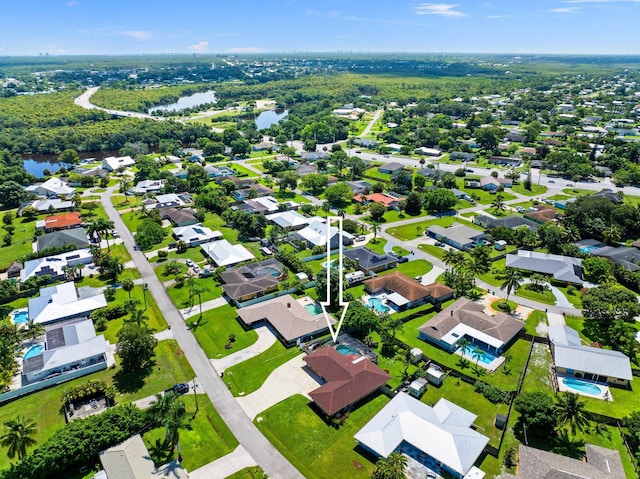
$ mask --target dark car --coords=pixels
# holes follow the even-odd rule
[[[445,244],[439,241],[436,241],[435,244],[435,246],[444,247],[445,245]]]
[[[397,258],[397,262],[399,263],[403,263],[408,262],[408,258],[405,256],[401,256]]]
[[[189,385],[185,383],[180,383],[175,385],[170,389],[175,393],[178,394],[184,394],[189,392]]]

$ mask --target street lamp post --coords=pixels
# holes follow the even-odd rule
[[[197,397],[197,389],[198,385],[196,381],[196,379],[194,376],[193,381],[193,389],[194,393],[195,401],[196,408],[192,419],[196,416],[199,410],[199,407]]]
[[[144,308],[146,312],[147,306],[146,293],[148,286],[146,283],[143,283],[143,290],[144,304]]]

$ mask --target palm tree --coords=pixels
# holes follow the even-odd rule
[[[27,448],[35,445],[38,442],[32,437],[36,431],[36,426],[35,422],[29,421],[18,415],[15,420],[10,420],[4,421],[5,433],[0,436],[0,445],[8,448],[7,455],[11,460],[17,455],[19,460],[24,463],[27,453]]]
[[[126,323],[134,323],[140,326],[145,325],[149,317],[144,314],[144,310],[135,308],[131,312],[129,318],[124,321]]]
[[[509,297],[512,292],[517,290],[520,286],[522,281],[522,274],[517,270],[512,268],[508,268],[503,276],[504,281],[501,286],[501,289],[506,290],[507,294],[505,304],[508,304]]]
[[[371,226],[371,230],[373,231],[374,235],[374,243],[377,238],[377,234],[381,231],[381,227],[380,224],[376,223],[373,223]]]
[[[417,225],[416,228],[416,232],[418,237],[420,237],[422,233],[423,229],[420,225]]]
[[[504,196],[498,193],[491,203],[491,207],[492,207],[495,214],[499,214],[505,211],[506,207],[504,201]]]
[[[476,372],[478,369],[479,365],[479,361],[487,356],[487,353],[482,349],[475,345],[471,351],[472,360],[473,359],[475,359],[476,363]]]
[[[393,452],[386,458],[380,458],[376,463],[374,472],[372,475],[372,479],[405,479],[405,474],[404,472],[407,466],[407,460],[406,456],[398,452]]]
[[[580,400],[578,394],[572,393],[565,393],[558,396],[556,404],[554,408],[558,424],[562,426],[568,425],[572,435],[575,436],[577,431],[585,431],[589,425],[589,413],[586,411],[584,402]]]
[[[331,204],[327,201],[326,201],[322,203],[321,207],[323,211],[328,213],[331,209]]]
[[[126,278],[121,281],[122,289],[128,293],[129,301],[131,298],[131,292],[133,289],[135,285],[132,279],[130,278]]]
[[[152,418],[153,416],[159,425],[165,427],[165,436],[171,445],[172,450],[176,448],[180,457],[179,434],[180,429],[186,429],[190,431],[191,427],[186,418],[186,408],[184,403],[173,391],[163,395],[156,394],[156,399],[151,405],[149,410]]]
[[[445,250],[445,251],[442,259],[445,264],[445,265],[450,266],[454,264],[457,260],[458,256],[457,250],[456,252],[453,248],[449,248]]]
[[[29,336],[33,340],[40,336],[42,336],[45,332],[45,327],[40,323],[36,323],[30,318],[27,323],[28,329],[24,332],[25,336]]]
[[[407,348],[401,348],[396,352],[395,359],[400,361],[403,365],[403,377],[406,377],[408,372],[408,368],[412,358],[411,350]]]
[[[619,243],[622,237],[622,232],[619,226],[612,224],[605,228],[602,232],[603,238],[607,244],[613,245]]]
[[[488,262],[484,261],[479,258],[475,257],[470,257],[465,263],[466,268],[474,277],[485,274],[489,271],[490,267]]]
[[[203,287],[195,286],[193,290],[193,295],[198,297],[198,301],[200,314],[200,317],[202,317],[202,307],[201,294],[207,292],[209,292],[209,289]]]

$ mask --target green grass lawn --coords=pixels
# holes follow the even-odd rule
[[[443,259],[446,250],[443,247],[439,247],[431,244],[419,244],[418,247],[421,250],[441,260]]]
[[[35,234],[35,230],[36,220],[28,220],[25,218],[15,218],[12,223],[15,228],[12,235],[12,243],[8,246],[3,246],[0,250],[0,270],[5,270],[17,259],[32,251],[32,241]],[[8,234],[3,227],[0,231],[1,236]],[[40,215],[38,219],[43,219],[46,215]],[[13,211],[15,217],[15,210],[10,210]]]
[[[269,375],[276,369],[283,364],[301,353],[297,347],[285,348],[278,339],[271,347],[262,353],[230,368],[225,371],[224,379],[234,396],[243,396],[255,391],[260,388]]]
[[[546,290],[542,292],[538,292],[532,291],[526,288],[526,285],[522,285],[516,292],[516,296],[529,299],[540,302],[545,304],[554,305],[556,302],[555,296],[550,290]]]
[[[541,335],[537,331],[537,326],[541,323],[546,325],[547,319],[547,315],[544,311],[534,310],[529,316],[526,321],[525,326],[525,332],[529,334],[536,335]]]
[[[531,186],[531,190],[525,190],[523,183],[520,183],[512,186],[511,190],[519,194],[527,196],[537,196],[545,194],[547,190],[547,187],[543,185],[538,185],[534,183]]]
[[[494,286],[499,287],[503,284],[503,280],[498,278],[505,272],[506,261],[504,258],[491,263],[491,270],[487,273],[483,275],[478,276],[478,278]]]
[[[336,479],[362,479],[369,478],[373,469],[373,465],[368,458],[359,454],[353,436],[361,428],[389,401],[385,396],[379,395],[357,406],[338,430],[329,426],[309,406],[306,397],[295,395],[268,409],[259,415],[260,421],[256,417],[256,425],[276,448],[308,479],[321,479],[329,477]]]
[[[384,249],[385,244],[386,246],[387,240],[385,239],[378,238],[374,239],[372,238],[365,246],[371,250],[379,254],[385,254]]]
[[[387,210],[384,214],[382,219],[378,223],[384,224],[391,223],[407,219],[412,217],[421,216],[419,215],[409,215],[400,211],[396,210]],[[367,215],[362,217],[362,221],[370,224],[374,223],[370,216]]]
[[[407,250],[402,247],[398,246],[393,246],[392,249],[393,252],[396,253],[401,256],[406,256],[410,254],[410,251]]]
[[[180,431],[180,443],[183,460],[181,464],[187,471],[192,471],[233,451],[239,443],[228,428],[214,407],[206,394],[198,394],[197,398],[190,394],[180,398],[185,404],[191,430],[184,429]],[[143,435],[143,439],[148,449],[153,452],[156,441],[163,442],[165,435],[165,429],[161,427],[150,430]],[[167,462],[164,458],[151,454],[157,466]],[[198,409],[196,414],[196,400]],[[173,457],[177,456],[176,450]]]
[[[126,248],[125,244],[118,244],[116,245],[111,245],[109,254],[112,256],[117,257],[121,262],[126,263],[132,259],[130,254]]]
[[[257,340],[258,336],[254,330],[245,331],[236,319],[236,310],[229,305],[224,306],[204,312],[201,320],[199,320],[197,326],[192,325],[191,328],[200,345],[209,358],[219,358],[231,354],[251,345]],[[230,334],[234,334],[236,339],[231,349],[225,349]],[[188,320],[192,322],[198,319],[197,315]]]
[[[443,217],[395,227],[388,228],[387,232],[398,239],[405,241],[412,240],[423,235],[429,226],[438,225],[445,228],[450,226],[455,223],[459,223],[482,232],[482,228],[462,218],[455,216],[445,216]]]
[[[379,276],[385,275],[397,270],[406,275],[412,278],[419,275],[423,275],[429,272],[433,267],[433,265],[427,261],[423,259],[417,259],[403,263],[398,264],[397,268],[392,269],[378,273]]]
[[[244,166],[240,164],[231,162],[232,163],[222,163],[221,165],[229,166],[231,168],[235,171],[241,174],[245,177],[254,177],[258,176],[258,174],[248,169]]]
[[[251,467],[245,468],[229,476],[225,479],[264,479],[264,471],[258,466]]]
[[[570,196],[562,194],[557,194],[549,196],[548,195],[547,199],[555,201],[567,200],[573,197],[571,196]]]
[[[551,283],[555,286],[558,287],[568,300],[575,308],[582,309],[582,305],[581,301],[582,295],[577,288],[573,293],[574,294],[569,294],[568,290],[568,286],[565,284],[561,284]]]
[[[176,342],[171,340],[160,342],[156,349],[155,365],[151,369],[150,374],[144,378],[134,375],[121,375],[119,367],[105,370],[55,386],[37,392],[8,403],[3,404],[0,408],[0,423],[10,419],[14,419],[18,414],[36,423],[36,433],[34,437],[40,445],[65,425],[65,419],[61,412],[62,400],[65,389],[73,387],[91,380],[101,380],[109,384],[114,384],[118,393],[115,400],[119,403],[125,403],[164,391],[176,383],[188,381],[194,377],[194,373]],[[0,450],[0,469],[9,466],[9,460],[4,452]]]
[[[509,192],[508,189],[500,193],[495,193],[493,194],[487,191],[483,190],[479,188],[465,188],[463,183],[461,180],[458,184],[458,189],[464,192],[472,198],[477,198],[476,201],[477,204],[491,204],[492,202],[498,194],[502,195],[504,201],[508,201],[513,200],[518,198],[515,195]]]
[[[543,392],[548,394],[552,394],[552,381],[550,371],[552,363],[551,353],[549,348],[546,344],[537,343],[534,346],[523,384],[522,392]]]
[[[125,224],[129,230],[132,234],[137,232],[138,228],[142,223],[145,219],[140,217],[139,211],[129,211],[122,214],[121,216]],[[153,250],[161,248],[166,247],[175,240],[171,235],[171,231],[169,228],[166,235],[161,243],[154,245],[146,251]]]
[[[222,293],[222,288],[215,283],[211,277],[206,278],[192,277],[194,284],[193,291],[199,288],[204,290],[199,296],[191,294],[191,289],[187,280],[183,286],[179,286],[175,283],[166,290],[177,308],[183,308],[192,306],[197,307],[199,302],[205,303],[210,300],[221,297]]]
[[[111,196],[111,201],[116,210],[121,210],[131,208],[139,204],[140,199],[133,198],[129,196],[115,194]]]
[[[570,188],[564,188],[566,189],[562,189],[563,193],[573,196],[580,196],[591,195],[595,193],[596,191],[584,189],[582,189],[576,188],[578,189]]]

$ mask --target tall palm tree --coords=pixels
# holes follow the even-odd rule
[[[506,207],[504,201],[504,196],[498,193],[491,203],[491,207],[492,207],[495,214],[499,214],[505,211]]]
[[[512,292],[517,290],[520,286],[523,278],[521,273],[517,270],[512,268],[508,268],[502,278],[504,280],[501,286],[501,289],[506,290],[507,294],[505,304],[508,304],[509,297]]]
[[[27,323],[27,330],[23,333],[34,341],[38,337],[43,335],[45,332],[45,327],[40,323],[36,323],[30,318]]]
[[[418,237],[421,236],[423,229],[420,225],[417,225],[416,228],[416,232]]]
[[[602,232],[603,238],[607,244],[613,245],[619,243],[622,237],[622,232],[619,226],[612,224],[605,228]]]
[[[372,239],[376,240],[377,238],[377,234],[381,231],[381,227],[380,224],[376,223],[373,223],[371,226],[371,230],[372,230],[374,234],[374,238]]]
[[[398,452],[392,452],[386,459],[384,458],[379,459],[376,463],[374,472],[371,479],[405,479],[405,474],[404,472],[407,466],[407,460],[406,456]]]
[[[0,445],[8,448],[7,455],[11,460],[17,455],[19,460],[24,463],[27,453],[27,448],[35,445],[38,442],[32,437],[36,431],[36,426],[35,422],[30,421],[18,415],[15,420],[10,420],[4,421],[5,431],[0,437]]]
[[[200,318],[202,315],[202,302],[201,297],[202,293],[209,292],[209,289],[203,287],[197,286],[195,286],[193,290],[193,295],[198,297],[198,302],[199,306]]]
[[[131,300],[131,292],[133,289],[135,285],[132,279],[130,278],[126,278],[121,281],[122,288],[124,291],[128,293],[129,300]]]
[[[481,275],[486,274],[490,269],[489,263],[480,259],[476,257],[470,257],[465,263],[466,269],[475,277]]]
[[[565,393],[557,397],[556,404],[554,409],[559,426],[569,426],[571,433],[574,437],[577,431],[584,431],[588,429],[589,423],[589,415],[585,408],[585,403],[579,399],[578,394],[572,393]]]
[[[149,317],[144,314],[144,310],[140,309],[133,309],[130,314],[130,317],[123,322],[128,323],[134,323],[140,326],[146,325],[146,321]]]
[[[454,250],[456,249],[451,248],[447,248],[444,253],[442,259],[446,266],[451,266],[457,261],[458,257],[458,252]]]
[[[475,345],[471,351],[472,360],[473,359],[475,359],[476,363],[476,370],[478,370],[479,365],[479,361],[487,356],[487,353],[482,349]]]
[[[186,408],[184,403],[174,392],[170,392],[163,395],[156,393],[156,399],[150,406],[149,410],[151,415],[157,422],[161,426],[165,428],[165,437],[171,443],[172,450],[178,447],[178,454],[180,454],[179,441],[179,429],[186,429],[190,431],[191,427],[186,418]]]

